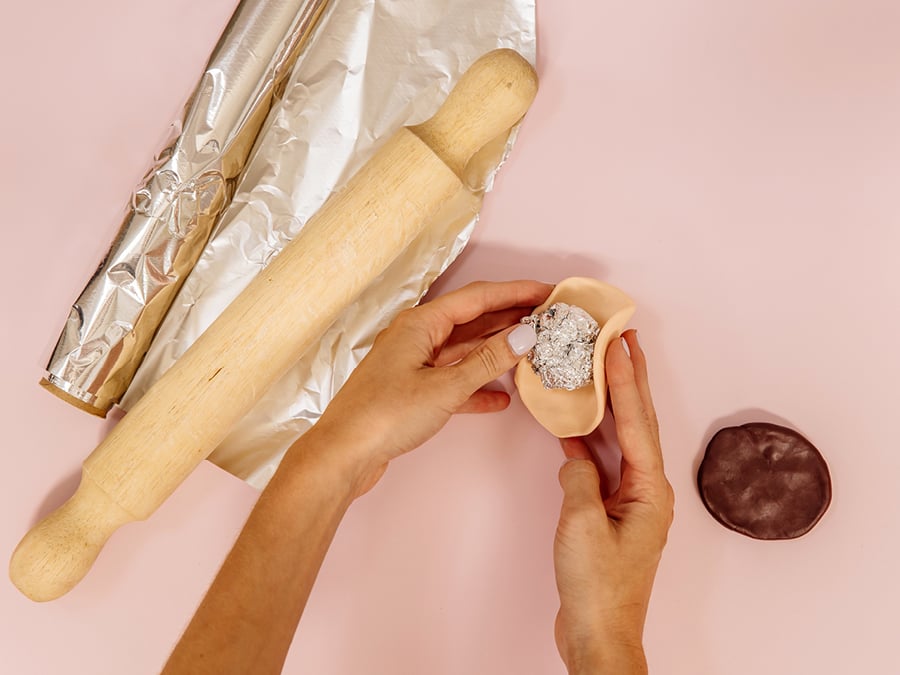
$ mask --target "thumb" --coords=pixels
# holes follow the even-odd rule
[[[600,489],[600,477],[596,466],[592,460],[577,458],[566,461],[559,471],[559,481],[564,493],[563,508],[598,507],[602,510],[604,509]]]
[[[460,375],[470,393],[478,390],[510,369],[537,343],[535,333],[532,325],[522,324],[497,334],[486,340],[452,368]]]

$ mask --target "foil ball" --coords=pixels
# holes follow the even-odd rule
[[[522,323],[533,325],[537,339],[536,344],[527,357],[546,389],[561,389],[572,391],[590,384],[593,380],[593,351],[600,329],[598,322],[585,310],[577,306],[560,302],[551,305],[542,312],[523,318]]]

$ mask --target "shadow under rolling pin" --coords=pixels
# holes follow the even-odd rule
[[[427,225],[443,205],[466,189],[462,179],[467,163],[485,145],[507,131],[525,115],[537,92],[537,78],[532,66],[513,50],[497,50],[484,55],[464,74],[439,111],[423,125],[399,130],[365,166],[311,218],[300,234],[273,260],[141,399],[84,462],[81,482],[73,497],[29,531],[13,553],[9,570],[11,580],[26,596],[37,601],[53,600],[71,590],[87,573],[109,536],[122,524],[148,518],[261,397],[263,393],[315,343],[343,309],[365,289]]]

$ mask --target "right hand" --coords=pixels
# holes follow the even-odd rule
[[[597,674],[632,675],[648,672],[642,644],[643,628],[655,574],[673,517],[674,493],[664,474],[657,420],[651,399],[645,358],[633,330],[622,336],[630,349],[631,358],[620,340],[613,341],[607,353],[606,370],[618,438],[623,456],[620,488],[610,495],[602,496],[599,470],[583,438],[561,439],[567,461],[558,473],[564,496],[554,547],[554,560],[561,605],[556,622],[556,643],[570,674]]]
[[[554,287],[537,281],[514,281],[500,283],[476,282],[401,313],[376,337],[375,344],[325,410],[323,416],[307,434],[308,438],[320,437],[328,461],[341,461],[354,498],[366,492],[378,481],[390,461],[429,440],[455,413],[488,413],[505,409],[511,400],[507,393],[482,388],[514,366],[535,343],[534,329],[518,322],[546,299]]]

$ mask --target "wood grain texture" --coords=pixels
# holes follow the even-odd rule
[[[466,190],[460,178],[468,161],[479,149],[515,124],[525,113],[536,93],[537,81],[532,67],[514,51],[500,50],[482,57],[463,77],[435,118],[415,128],[399,130],[341,191],[334,194],[302,230],[143,397],[84,462],[81,486],[67,503],[35,526],[17,547],[10,564],[10,579],[28,597],[40,601],[56,598],[71,589],[86,574],[108,537],[123,523],[148,518],[276,380],[314,344],[343,309],[365,289],[427,225],[444,204]]]

